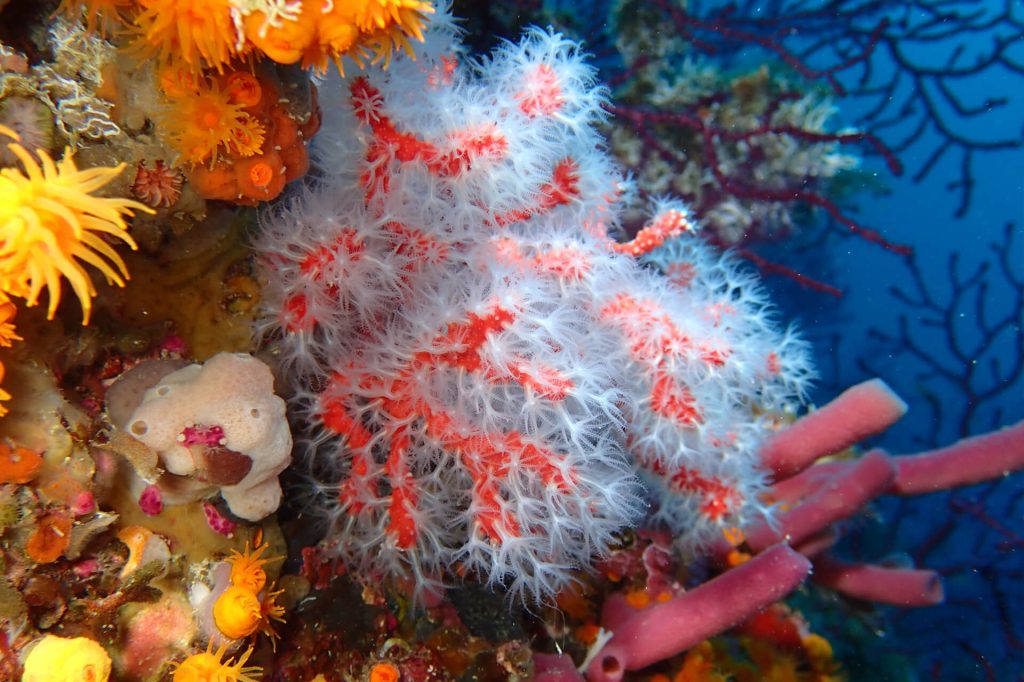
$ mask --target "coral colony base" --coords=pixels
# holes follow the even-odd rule
[[[806,342],[774,312],[757,277],[733,256],[712,249],[684,204],[669,198],[642,201],[611,159],[598,128],[613,107],[577,45],[553,30],[533,29],[481,59],[468,56],[448,8],[414,0],[309,2],[66,1],[49,35],[53,64],[33,64],[1,45],[2,84],[42,81],[81,59],[91,64],[80,101],[102,100],[104,77],[144,58],[140,89],[88,109],[101,130],[81,150],[163,149],[122,182],[124,164],[53,162],[42,136],[0,125],[7,152],[0,175],[0,345],[11,348],[0,453],[0,679],[173,682],[527,680],[812,680],[844,680],[829,643],[781,601],[810,579],[833,595],[903,607],[935,605],[944,599],[940,575],[924,568],[848,562],[832,552],[848,522],[880,495],[914,495],[995,479],[1024,467],[1024,422],[935,451],[900,457],[855,446],[898,421],[907,407],[880,379],[862,383],[799,418],[813,374]],[[129,296],[93,286],[86,265],[130,293],[151,277],[142,319],[157,317],[156,299],[223,294],[214,331],[260,309],[253,343],[198,334],[133,336]],[[162,249],[163,262],[122,259],[114,243],[136,247],[129,220],[170,217],[188,193],[212,203],[207,254]],[[266,204],[247,253],[232,261],[239,234],[215,244],[238,205]],[[65,335],[55,320],[64,278],[79,300],[90,334]],[[149,89],[163,104],[139,119],[140,94]],[[302,68],[323,72],[333,60],[340,68],[313,87]],[[624,215],[647,210],[641,229],[627,234]],[[101,195],[115,183],[144,202]],[[44,316],[17,308],[47,302]],[[490,606],[479,587],[501,596]],[[157,229],[152,243],[175,241]]]

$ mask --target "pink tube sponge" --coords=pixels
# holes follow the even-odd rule
[[[868,437],[882,432],[902,417],[908,408],[906,404],[882,379],[873,379],[851,387],[823,407],[805,416],[771,440],[761,451],[761,460],[764,467],[773,473],[777,480],[787,478],[808,467],[820,458],[841,452]]]
[[[282,492],[277,477],[290,463],[292,440],[285,413],[285,402],[273,393],[273,376],[266,365],[247,354],[220,353],[202,365],[194,364],[168,374],[147,392],[127,423],[128,432],[158,454],[160,465],[166,472],[156,484],[180,494],[177,501],[165,495],[165,501],[182,502],[206,497],[219,489],[232,513],[247,520],[258,520],[277,510]]]
[[[1024,468],[1024,420],[1014,425],[984,435],[967,438],[947,447],[919,454],[895,457],[896,478],[891,490],[893,494],[908,495],[923,494],[958,486],[968,485],[999,477]]]
[[[777,542],[786,541],[798,545],[824,530],[831,524],[853,516],[858,513],[872,500],[886,492],[894,479],[894,468],[890,458],[879,450],[873,450],[864,456],[836,468],[834,475],[818,482],[812,493],[795,506],[781,514],[774,524],[764,522],[746,532],[746,543],[755,551],[759,551]],[[814,473],[813,469],[801,475]]]
[[[616,622],[609,622],[609,613],[605,614],[603,625],[614,632],[614,636],[596,658],[587,671],[588,682],[619,682],[627,670],[637,670],[682,652],[703,640],[736,625],[757,612],[787,595],[803,581],[810,569],[809,560],[785,545],[777,545],[733,569],[671,600],[640,611]]]
[[[814,560],[814,581],[851,597],[903,607],[919,607],[940,604],[944,599],[944,592],[940,576],[936,571],[844,562],[828,556],[821,556]]]

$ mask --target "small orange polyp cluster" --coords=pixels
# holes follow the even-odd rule
[[[343,2],[301,2],[301,8],[288,20],[259,9],[245,14],[242,25],[246,41],[275,61],[285,64],[301,62],[302,68],[313,68],[323,74],[331,60],[337,63],[340,70],[340,58],[346,54],[358,58],[372,52],[373,61],[382,60],[386,63],[397,48],[412,54],[409,37],[422,41],[422,28],[428,14],[434,12],[430,3],[423,0],[356,0]]]
[[[132,18],[129,31],[135,35],[134,48],[145,57],[154,57],[165,63],[180,61],[197,70],[205,66],[221,69],[240,53],[236,45],[236,31],[231,16],[231,4],[226,0],[136,0],[137,12]]]
[[[173,108],[160,124],[166,138],[180,152],[181,160],[189,164],[215,162],[220,155],[251,156],[261,150],[265,132],[260,122],[253,116],[244,110],[244,106],[231,91],[222,87],[217,79],[203,79],[202,83],[190,89],[182,86],[183,94],[173,98]]]
[[[309,163],[305,143],[319,128],[319,115],[314,97],[310,119],[301,123],[293,119],[286,102],[282,100],[278,80],[265,70],[257,69],[256,73],[245,69],[230,70],[218,75],[193,75],[175,67],[168,67],[161,75],[161,84],[172,104],[162,122],[168,140],[179,152],[181,161],[190,167],[188,175],[194,189],[204,198],[230,201],[243,205],[252,205],[275,198],[287,183],[304,175]]]
[[[62,9],[68,15],[84,13],[89,28],[100,27],[109,35],[120,22],[127,24],[127,32],[133,36],[133,49],[144,58],[155,58],[163,63],[182,62],[195,72],[208,68],[222,72],[237,58],[265,57],[282,64],[298,63],[324,72],[331,60],[339,64],[342,56],[350,55],[357,59],[369,55],[375,60],[387,61],[396,49],[411,53],[410,38],[421,40],[426,16],[434,11],[427,0],[166,0],[63,0]]]
[[[239,69],[212,76],[194,76],[175,68],[169,68],[162,73],[161,83],[172,104],[163,123],[168,139],[177,149],[188,170],[188,179],[201,197],[249,206],[270,200],[281,194],[286,184],[304,175],[309,166],[305,143],[319,128],[319,116],[314,95],[311,104],[312,112],[307,121],[301,123],[292,118],[287,101],[282,98],[279,82],[265,70],[250,71]]]

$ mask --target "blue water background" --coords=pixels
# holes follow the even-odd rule
[[[921,182],[914,182],[913,174],[944,139],[933,129],[899,156],[908,172],[894,179],[877,157],[864,163],[888,183],[892,193],[860,202],[859,219],[883,232],[889,240],[910,245],[928,292],[941,304],[951,298],[950,258],[956,255],[959,275],[966,278],[987,263],[987,291],[973,290],[941,328],[931,328],[920,310],[911,309],[891,293],[894,288],[916,297],[919,291],[904,260],[855,238],[832,244],[830,256],[839,285],[847,292],[839,307],[842,323],[827,322],[836,312],[825,300],[816,311],[795,311],[814,340],[822,377],[817,397],[825,401],[834,390],[877,374],[882,377],[910,404],[908,415],[874,443],[895,452],[916,452],[1024,419],[1024,380],[1019,369],[1021,312],[1013,309],[1015,290],[1001,274],[995,249],[1009,247],[1008,259],[1017,278],[1024,278],[1024,153],[1020,148],[975,154],[970,171],[974,185],[970,204],[962,217],[954,217],[963,201],[955,186],[963,158],[949,152]],[[1018,475],[999,482],[913,499],[886,499],[877,504],[877,517],[861,523],[844,549],[860,558],[905,557],[944,573],[948,602],[942,607],[889,613],[884,624],[888,646],[913,658],[920,679],[963,680],[1024,680],[1024,545],[1024,477]],[[963,102],[979,106],[989,98],[1006,97],[1007,104],[958,122],[973,139],[1003,140],[1024,135],[1024,81],[1019,73],[997,71],[955,84]],[[879,341],[876,332],[898,338],[902,317],[906,320],[908,334],[939,368],[896,344]],[[979,304],[992,319],[1014,318],[1017,325],[992,338],[980,331]],[[951,352],[951,342],[963,350],[975,369],[966,375],[973,399],[945,371],[961,374],[965,360]],[[842,101],[841,116],[853,125],[870,101]],[[938,64],[946,60],[949,44],[919,46]],[[966,47],[982,53],[993,48],[992,42],[978,40]],[[887,141],[907,133],[898,126],[884,131]],[[856,679],[872,679],[872,670],[850,670]],[[1017,231],[1009,244],[1004,238],[1008,223]],[[977,8],[979,3],[965,3],[965,9]]]
[[[877,155],[864,158],[862,190],[843,206],[856,220],[913,249],[913,262],[829,225],[830,237],[813,251],[791,252],[774,244],[762,253],[845,290],[842,299],[805,291],[783,278],[767,280],[786,317],[798,321],[813,344],[821,377],[812,399],[820,405],[854,382],[881,375],[907,402],[911,410],[901,422],[871,443],[895,453],[918,452],[1024,419],[1024,378],[1020,369],[1022,314],[1013,298],[1024,285],[1024,116],[1024,3],[987,1],[952,3],[740,3],[733,11],[751,22],[827,5],[837,10],[830,27],[842,26],[842,11],[867,8],[865,22],[885,17],[912,27],[934,20],[936,9],[949,17],[924,33],[935,39],[901,42],[898,58],[916,66],[899,77],[891,102],[854,94],[837,99],[840,125],[872,129],[891,147],[900,147],[920,121],[922,96],[933,102],[946,131],[932,125],[898,154],[905,173],[896,178]],[[915,610],[851,608],[818,622],[838,644],[851,679],[1024,680],[1024,473],[991,483],[917,498],[880,500],[864,517],[852,523],[841,552],[855,558],[905,565],[914,562],[941,571],[948,599],[944,606]],[[605,3],[545,2],[548,17],[568,10],[605,76],[613,79],[623,66],[616,61]],[[953,294],[949,261],[955,255],[961,278],[987,267],[957,306],[947,305]],[[875,82],[888,82],[899,70],[891,52],[876,48],[869,62]],[[762,49],[732,46],[717,55],[731,66],[767,59]],[[968,160],[954,145],[921,178],[922,170],[938,147],[959,136],[978,144]],[[959,78],[949,73],[990,59],[996,49],[1013,67],[993,66]],[[940,321],[906,302],[921,295],[920,283],[937,304]],[[806,58],[809,66],[823,69],[835,63],[835,54],[821,48]],[[689,2],[688,12],[702,18],[712,17],[724,3]],[[791,34],[785,44],[796,53],[810,47],[818,36]],[[839,81],[854,91],[864,71],[860,66],[837,73]],[[980,315],[1007,323],[997,335],[984,333]],[[883,666],[877,656],[889,652],[904,656],[908,666]],[[901,338],[901,326],[923,353],[915,354]],[[962,191],[964,177],[973,182],[968,204]],[[885,116],[864,120],[878,106],[888,107]],[[1000,249],[1010,270],[1009,280],[1000,269]],[[919,102],[917,107],[901,108],[907,99]],[[955,103],[943,95],[943,87],[956,96]],[[1013,240],[1007,241],[1007,225],[1013,225]]]
[[[904,260],[855,238],[832,245],[831,259],[846,295],[840,305],[842,324],[817,324],[815,315],[798,311],[815,343],[823,378],[817,396],[824,401],[832,390],[879,374],[911,405],[909,414],[875,443],[894,452],[916,452],[1024,419],[1024,381],[1018,365],[1021,359],[1020,326],[1024,320],[1015,300],[1015,287],[1001,274],[996,249],[1007,249],[1007,259],[1018,282],[1024,279],[1024,151],[1020,148],[975,153],[970,169],[974,195],[962,217],[956,217],[963,198],[953,185],[961,176],[962,156],[949,152],[920,183],[912,177],[944,138],[935,128],[899,156],[907,170],[901,178],[892,178],[878,158],[865,161],[891,187],[891,194],[860,202],[859,217],[894,241],[910,245],[927,291],[941,304],[951,298],[950,258],[956,255],[959,276],[965,278],[987,264],[987,291],[974,290],[959,306],[951,307],[949,322],[938,329],[892,294],[894,288],[916,297],[919,291]],[[1024,545],[1024,475],[998,482],[914,499],[885,499],[877,505],[878,516],[857,528],[844,549],[853,555],[906,557],[944,573],[948,602],[942,607],[889,613],[884,625],[889,646],[912,657],[920,679],[963,680],[1024,680]],[[997,69],[954,83],[961,102],[986,111],[964,118],[947,106],[943,113],[958,126],[953,132],[984,142],[1024,137],[1024,81],[1021,74]],[[941,67],[959,42],[952,40],[916,46],[920,62]],[[925,351],[935,366],[898,345],[879,341],[876,332],[899,337],[901,317],[906,319],[907,333]],[[962,60],[981,58],[995,48],[995,35],[966,42]],[[980,308],[992,319],[1016,320],[1013,325],[994,337],[981,332]],[[869,101],[843,100],[840,116],[855,126]],[[1003,3],[963,3],[963,11],[1002,9]],[[900,139],[909,124],[882,131],[885,140]],[[963,373],[964,359],[951,353],[951,343],[963,350],[974,371]],[[1016,39],[1017,64],[1024,64],[1024,40]],[[826,318],[833,313],[824,301],[816,314]],[[1003,106],[984,107],[986,100],[1006,98]],[[871,670],[854,670],[855,678],[871,679]],[[1011,223],[1015,238],[1007,244],[1005,233]],[[966,379],[972,397],[957,383]],[[961,374],[957,381],[942,372]]]

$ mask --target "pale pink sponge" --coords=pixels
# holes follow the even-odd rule
[[[773,426],[763,414],[799,397],[809,375],[803,345],[792,333],[778,333],[757,280],[698,240],[684,207],[667,201],[654,204],[651,219],[631,243],[615,242],[627,184],[610,161],[595,126],[604,116],[604,93],[572,41],[535,29],[518,45],[505,44],[487,61],[464,64],[450,24],[442,16],[432,26],[416,61],[397,57],[386,71],[374,69],[324,88],[326,121],[316,151],[322,172],[302,195],[267,219],[255,246],[262,262],[269,316],[264,332],[293,383],[297,416],[311,429],[304,447],[315,483],[314,505],[329,522],[326,545],[366,579],[409,578],[421,588],[462,575],[506,586],[514,594],[540,600],[554,593],[651,509],[651,522],[671,526],[684,548],[696,549],[765,514],[759,494],[767,483],[754,454]]]
[[[256,521],[275,511],[280,503],[281,491],[277,476],[290,464],[292,441],[283,400],[274,394],[274,380],[269,368],[257,359],[245,354],[219,353],[202,364],[192,364],[164,376],[148,391],[126,422],[128,433],[157,453],[162,474],[156,483],[164,501],[172,504],[205,498],[219,491],[233,514],[247,520]]]

